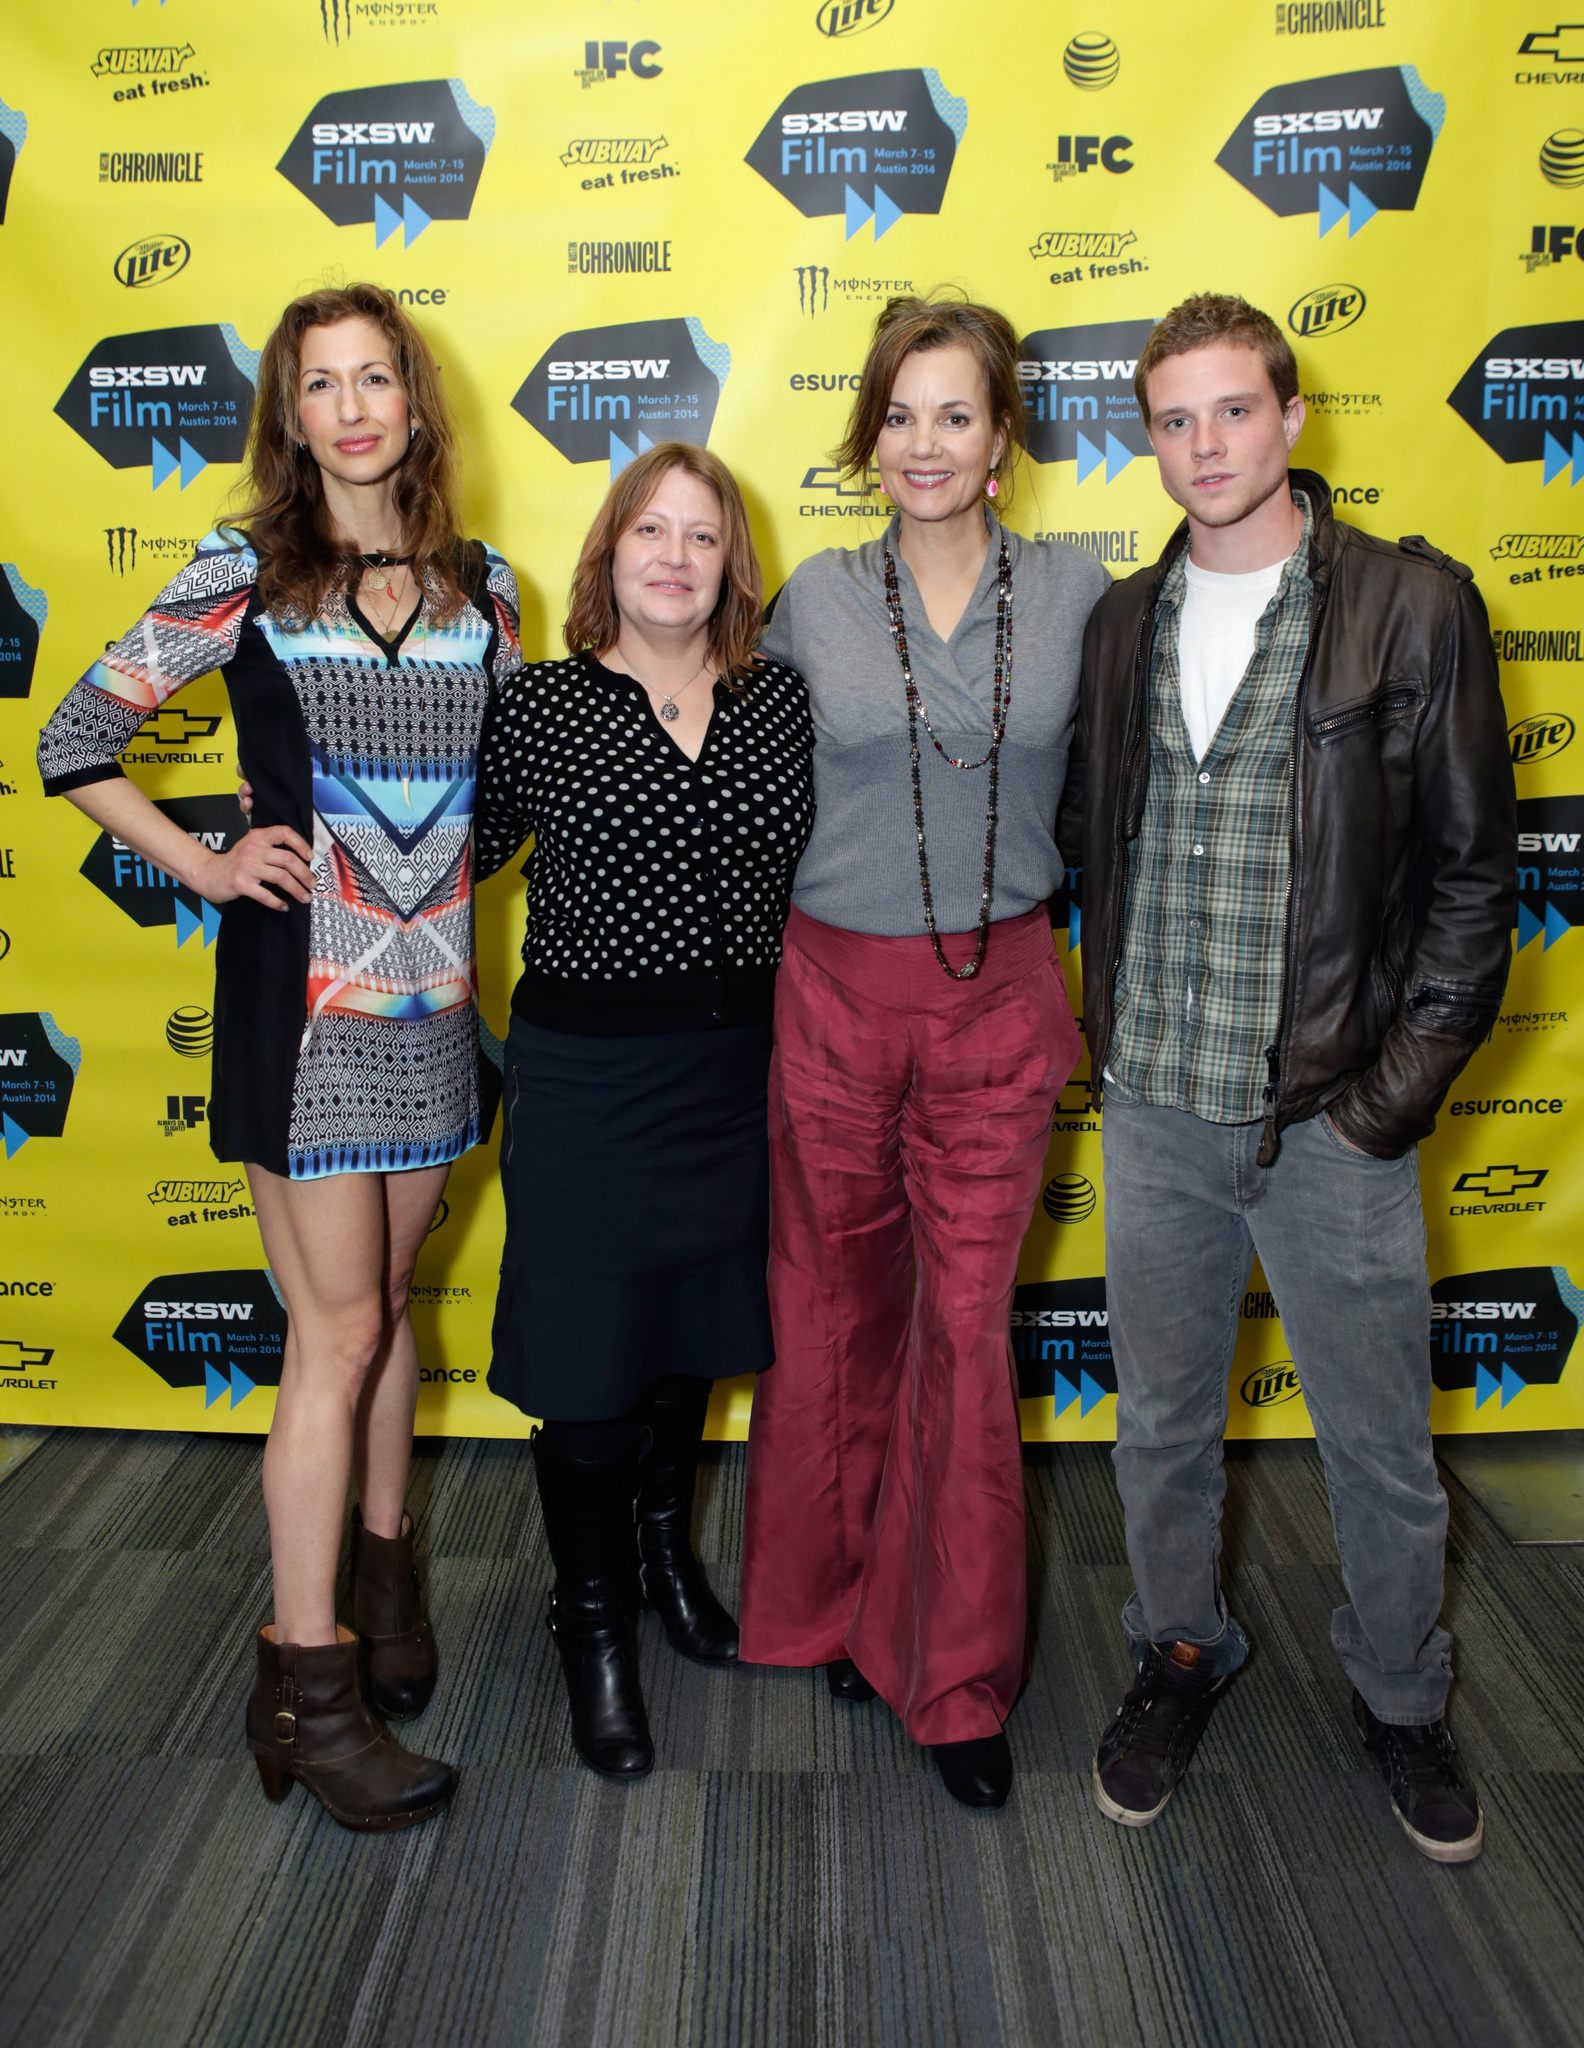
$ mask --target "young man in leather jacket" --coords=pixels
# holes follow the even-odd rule
[[[1480,1851],[1484,1818],[1444,1722],[1452,1645],[1439,1624],[1447,1511],[1429,1435],[1429,1291],[1416,1150],[1452,1081],[1492,1026],[1505,988],[1516,902],[1516,809],[1506,727],[1487,616],[1469,571],[1416,537],[1387,543],[1334,520],[1324,480],[1288,463],[1305,417],[1292,351],[1275,323],[1240,299],[1202,294],[1156,326],[1137,365],[1136,388],[1166,491],[1188,514],[1156,565],[1112,586],[1088,621],[1076,748],[1062,807],[1061,850],[1083,873],[1084,1019],[1103,1116],[1108,1311],[1119,1393],[1115,1462],[1136,1586],[1122,1616],[1138,1675],[1095,1756],[1094,1797],[1113,1821],[1144,1826],[1166,1806],[1213,1708],[1250,1648],[1219,1587],[1222,1439],[1240,1304],[1256,1251],[1282,1316],[1324,1463],[1347,1600],[1332,1616],[1332,1641],[1354,1686],[1354,1716],[1414,1845],[1438,1862],[1466,1862]]]

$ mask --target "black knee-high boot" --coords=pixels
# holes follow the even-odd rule
[[[691,1524],[697,1462],[712,1382],[675,1374],[652,1385],[636,1411],[644,1437],[638,1470],[637,1535],[643,1597],[658,1613],[673,1647],[688,1657],[711,1666],[736,1663],[738,1655],[738,1626],[715,1597],[692,1547]]]
[[[626,1779],[646,1775],[653,1767],[654,1753],[640,1684],[634,1626],[638,1592],[633,1552],[632,1515],[637,1482],[635,1437],[631,1429],[605,1438],[616,1447],[594,1457],[577,1455],[566,1439],[593,1436],[591,1427],[550,1425],[532,1439],[536,1473],[547,1539],[556,1572],[548,1623],[561,1657],[567,1685],[574,1746],[585,1763],[604,1776]]]

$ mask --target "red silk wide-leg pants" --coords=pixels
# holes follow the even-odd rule
[[[1019,1414],[1008,1324],[1019,1249],[1040,1187],[1054,1104],[1079,1055],[1078,1037],[1044,910],[993,926],[980,975],[960,984],[944,975],[926,938],[878,938],[827,927],[792,910],[778,982],[770,1094],[771,1222],[769,1282],[777,1361],[757,1381],[750,1429],[741,1604],[741,1654],[745,1661],[810,1666],[850,1655],[920,1743],[987,1737],[1003,1726],[1026,1671],[1026,1539]],[[973,937],[945,942],[954,965],[970,957]]]

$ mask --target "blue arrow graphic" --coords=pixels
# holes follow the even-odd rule
[[[205,1408],[209,1408],[228,1391],[228,1382],[218,1369],[205,1360]]]
[[[1572,485],[1577,486],[1580,482],[1584,482],[1584,434],[1575,431],[1572,443]]]
[[[7,1160],[13,1157],[28,1140],[29,1134],[20,1127],[8,1113],[4,1113],[0,1121],[0,1126],[3,1130],[5,1153]]]
[[[1079,1389],[1057,1371],[1053,1376],[1053,1391],[1055,1403],[1054,1414],[1058,1420],[1079,1397]]]
[[[1106,461],[1103,451],[1089,440],[1082,431],[1076,431],[1077,465],[1077,482],[1081,484]]]
[[[1350,240],[1373,218],[1378,210],[1374,203],[1354,184],[1350,182],[1348,212]]]
[[[249,1395],[256,1390],[255,1385],[241,1369],[233,1362],[230,1369],[231,1406],[233,1410]]]
[[[1107,428],[1106,439],[1106,473],[1105,479],[1108,485],[1133,460],[1133,453]]]
[[[175,902],[176,942],[179,949],[193,934],[201,929],[202,923],[201,917],[188,908],[178,896]]]
[[[1545,435],[1542,484],[1547,485],[1569,468],[1573,458],[1569,449],[1548,430]]]
[[[1080,1411],[1081,1416],[1086,1416],[1107,1397],[1105,1392],[1085,1370],[1080,1373],[1080,1388],[1081,1392]]]
[[[179,442],[180,458],[180,488],[184,491],[188,486],[207,466],[207,461],[182,437]]]
[[[1500,1390],[1500,1383],[1492,1373],[1482,1364],[1477,1363],[1475,1388],[1476,1408],[1483,1406],[1488,1400]]]
[[[1547,950],[1572,928],[1570,924],[1548,899],[1545,912],[1543,950]]]
[[[1069,950],[1075,950],[1081,945],[1081,909],[1077,902],[1070,900],[1069,911],[1068,942]]]
[[[431,217],[404,191],[402,219],[405,231],[404,247],[410,247],[413,243],[432,222]]]
[[[1324,182],[1320,181],[1318,185],[1319,217],[1319,234],[1322,239],[1343,219],[1347,217],[1347,207],[1342,200],[1335,195]]]
[[[204,899],[201,904],[202,944],[206,950],[217,938],[222,915],[220,908]]]
[[[402,216],[376,191],[374,198],[374,221],[376,237],[376,247],[380,246],[402,227]]]
[[[166,449],[157,437],[152,437],[152,489],[157,490],[180,467],[179,458]]]
[[[1520,1393],[1525,1390],[1526,1383],[1521,1380],[1510,1364],[1503,1361],[1501,1381],[1501,1405],[1503,1409]]]
[[[873,208],[848,184],[845,188],[845,238],[850,240],[866,222],[873,218]]]
[[[892,201],[876,180],[874,204],[874,238],[877,242],[902,217],[904,211]]]
[[[1517,926],[1518,935],[1517,950],[1521,950],[1545,930],[1541,920],[1521,902],[1518,907]]]
[[[609,462],[609,478],[612,482],[635,458],[635,451],[612,431],[610,435]]]

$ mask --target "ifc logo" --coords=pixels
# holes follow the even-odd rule
[[[1546,180],[1559,187],[1573,187],[1584,183],[1584,130],[1570,128],[1557,131],[1547,138],[1539,154],[1539,166]]]
[[[1366,298],[1360,287],[1348,284],[1328,284],[1314,289],[1299,299],[1288,312],[1287,323],[1294,334],[1305,340],[1341,331],[1355,323],[1365,312]]]
[[[1097,1205],[1097,1194],[1093,1184],[1084,1174],[1068,1173],[1055,1176],[1045,1187],[1042,1198],[1042,1205],[1048,1217],[1057,1223],[1075,1223],[1086,1219],[1094,1213]]]
[[[1066,47],[1063,56],[1063,69],[1070,83],[1081,90],[1096,91],[1107,87],[1117,78],[1120,67],[1120,53],[1113,40],[1102,32],[1084,32],[1074,37]]]
[[[173,1012],[166,1025],[165,1035],[171,1050],[181,1056],[191,1058],[203,1058],[212,1052],[214,1040],[214,1023],[212,1015],[199,1006],[182,1006]]]

